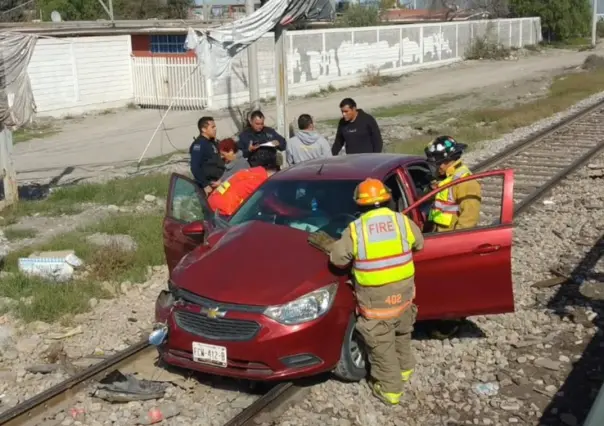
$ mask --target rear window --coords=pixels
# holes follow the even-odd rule
[[[310,180],[269,180],[256,191],[238,210],[229,220],[229,224],[233,226],[254,220],[263,221],[308,232],[322,230],[337,238],[354,218],[359,216],[359,209],[353,198],[354,191],[360,180],[338,180],[332,181]]]

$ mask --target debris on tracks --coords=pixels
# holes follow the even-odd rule
[[[559,276],[555,277],[539,281],[531,285],[533,286],[530,287],[537,288],[548,288],[563,284],[569,281],[569,278],[562,276]]]
[[[173,405],[164,405],[159,407],[155,407],[149,410],[148,414],[143,414],[139,417],[138,422],[139,425],[149,425],[158,423],[164,420],[169,418],[174,417],[180,414],[180,410]]]
[[[118,403],[136,401],[142,401],[154,399],[159,399],[163,397],[168,386],[166,383],[144,380],[140,380],[131,375],[125,375],[117,370],[115,370],[99,383],[96,390],[91,394],[94,396],[109,402]]]

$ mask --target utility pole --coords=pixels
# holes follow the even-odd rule
[[[249,87],[250,105],[252,110],[256,110],[260,109],[259,79],[257,47],[256,41],[247,48],[248,68],[248,77]],[[246,5],[246,13],[248,16],[254,13],[254,0],[246,0],[245,7]]]
[[[289,139],[289,127],[287,119],[287,109],[288,93],[287,88],[288,78],[287,71],[286,38],[286,32],[283,26],[279,24],[275,28],[274,38],[275,40],[275,69],[276,91],[277,125],[278,132],[285,138]]]
[[[4,127],[4,125],[0,124],[0,177],[3,188],[4,197],[0,201],[0,210],[1,210],[8,206],[13,205],[17,202],[19,198],[16,174],[12,157],[13,149],[12,132]]]
[[[593,7],[592,14],[592,28],[591,41],[592,47],[596,48],[597,36],[597,23],[598,19],[597,12],[597,4],[598,0],[592,0]]]

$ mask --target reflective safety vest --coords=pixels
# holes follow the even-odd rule
[[[460,209],[454,197],[453,188],[450,187],[437,193],[435,200],[429,213],[428,219],[433,222],[444,227],[448,227],[451,226],[454,217],[459,215]],[[472,174],[470,170],[464,165],[462,165],[456,169],[454,174],[446,178],[439,182],[438,187],[443,186],[455,180],[468,176]]]
[[[224,215],[229,216],[233,214],[238,208],[268,177],[267,171],[262,167],[256,167],[248,169],[242,170],[234,174],[227,180],[223,182],[212,192],[208,198],[208,202],[212,210]]]
[[[365,286],[379,286],[411,278],[415,272],[412,254],[412,247],[415,242],[415,238],[412,231],[407,217],[399,213],[394,212],[388,208],[380,208],[364,214],[349,225],[353,242],[353,252],[355,257],[352,267],[352,272],[358,285]]]

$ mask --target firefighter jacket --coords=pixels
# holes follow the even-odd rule
[[[471,228],[477,226],[480,214],[481,196],[481,189],[480,184],[477,180],[473,180],[455,185],[443,190],[437,194],[433,205],[430,211],[428,219],[435,223],[438,232],[443,232]],[[446,178],[439,182],[438,186],[441,187],[455,180],[472,175],[471,171],[459,160],[446,170]]]

